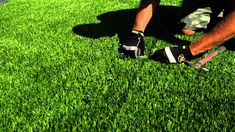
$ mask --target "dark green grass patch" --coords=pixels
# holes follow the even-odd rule
[[[233,131],[235,124],[234,120],[235,116],[234,108],[235,104],[235,72],[234,68],[235,60],[235,55],[233,51],[225,51],[205,65],[211,70],[207,73],[192,68],[186,65],[166,65],[146,59],[124,59],[118,52],[119,44],[131,28],[139,0],[120,0],[106,1],[102,0],[90,1],[81,1],[64,0],[60,1],[32,0],[13,0],[0,7],[0,109],[0,131],[7,131],[95,131],[117,130],[144,131],[162,130],[171,131],[200,131]],[[173,33],[161,27],[171,26],[171,14],[178,10],[179,2],[162,0],[157,19],[152,21],[147,31],[145,39],[146,43],[146,55],[150,55],[156,50],[169,45],[187,43],[199,37],[202,33],[189,37]],[[171,13],[165,15],[167,11]]]

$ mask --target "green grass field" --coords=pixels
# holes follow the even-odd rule
[[[139,0],[55,0],[12,0],[0,7],[0,131],[125,131],[151,131],[155,130],[174,131],[235,131],[235,53],[231,51],[225,51],[206,64],[210,71],[206,73],[192,68],[184,64],[176,65],[166,65],[146,59],[125,59],[118,53],[119,43],[131,28]],[[170,33],[162,28],[167,26],[173,13],[177,10],[180,3],[176,0],[162,0],[157,19],[152,22],[157,28],[149,28],[145,38],[146,44],[146,57],[156,50],[169,45],[178,44],[194,40],[199,37],[202,33],[189,37],[183,35]]]

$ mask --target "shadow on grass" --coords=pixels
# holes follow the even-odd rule
[[[127,9],[125,10],[121,10],[110,12],[105,13],[98,16],[97,17],[98,20],[100,20],[100,23],[94,23],[77,25],[73,28],[73,32],[78,35],[95,39],[102,37],[111,37],[117,34],[121,43],[126,40],[132,28],[137,11],[137,9]],[[145,32],[145,36],[151,36],[156,37],[156,38],[176,45],[183,44],[188,44],[188,42],[183,40],[177,39],[177,38],[173,36],[177,33],[175,27],[176,21],[175,17],[179,7],[173,6],[166,6],[160,5],[156,14],[149,23]]]

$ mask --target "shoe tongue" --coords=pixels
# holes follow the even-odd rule
[[[132,30],[132,34],[140,35],[140,36],[144,37],[144,33],[142,31]]]

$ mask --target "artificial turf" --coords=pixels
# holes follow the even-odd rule
[[[133,131],[151,131],[155,130],[178,131],[235,131],[235,67],[235,53],[231,51],[225,51],[205,65],[211,70],[206,73],[192,68],[184,64],[176,65],[166,65],[146,59],[139,59],[123,58],[118,51],[120,41],[125,38],[132,26],[139,0],[97,0],[93,1],[85,0],[49,0],[11,0],[0,7],[0,131],[122,131],[126,130]],[[190,37],[178,34],[174,34],[162,27],[171,27],[171,17],[180,4],[178,0],[162,0],[158,13],[146,33],[146,57],[156,50],[169,45],[178,44],[192,41],[199,37],[202,33]]]

